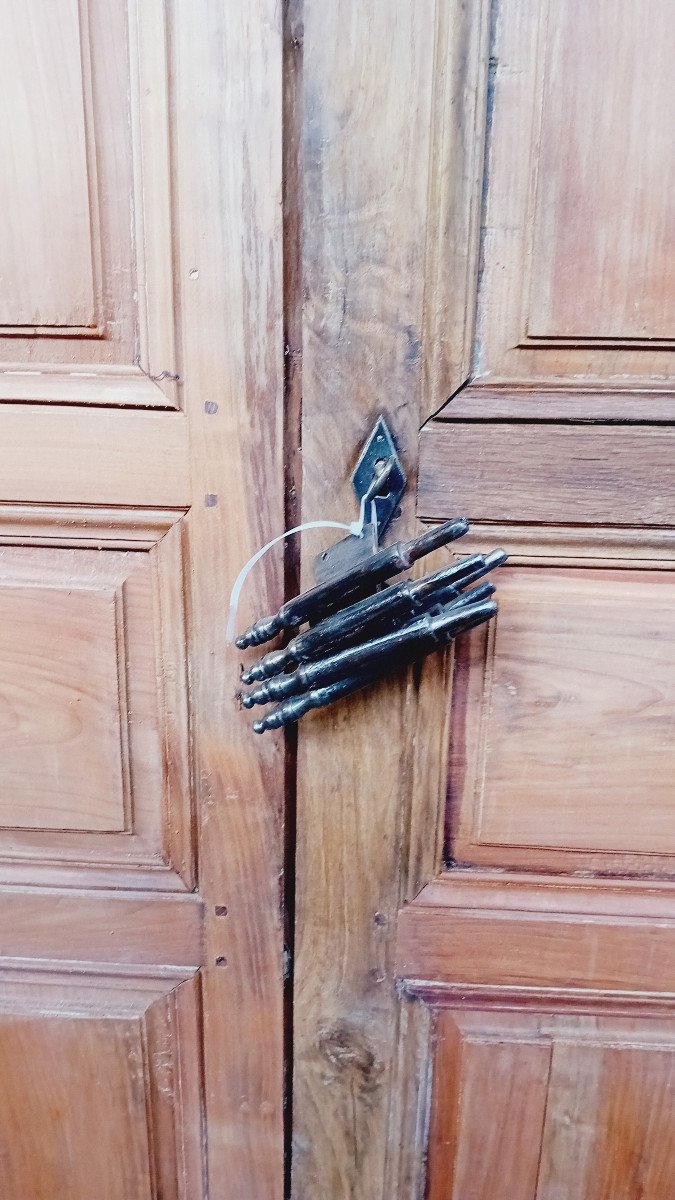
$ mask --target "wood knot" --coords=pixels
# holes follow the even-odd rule
[[[336,1073],[361,1089],[368,1090],[376,1086],[383,1068],[367,1038],[361,1030],[349,1025],[345,1022],[341,1022],[319,1035],[318,1043],[321,1054],[328,1062]]]

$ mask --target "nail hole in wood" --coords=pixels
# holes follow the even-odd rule
[[[215,905],[215,914],[218,916],[228,916],[228,909],[226,905]]]

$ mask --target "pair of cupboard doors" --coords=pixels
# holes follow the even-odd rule
[[[192,0],[1,0],[0,477],[0,1193],[13,1200],[372,1200],[669,1200],[675,1193],[675,142],[675,9],[669,0]],[[297,734],[254,736],[237,700],[240,654],[224,641],[229,590],[244,560],[299,518],[353,520],[350,469],[377,414],[387,415],[411,481],[393,537],[455,515],[472,519],[465,550],[505,546],[497,621],[466,636],[454,649],[304,722]],[[273,551],[248,579],[240,610],[242,626],[309,581],[318,541],[308,533],[300,548]]]

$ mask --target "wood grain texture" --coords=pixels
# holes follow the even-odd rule
[[[191,492],[187,422],[178,414],[135,412],[98,411],[54,405],[9,404],[2,407],[3,437],[0,446],[0,466],[3,500],[52,504],[130,505],[187,508],[191,501]]]
[[[437,19],[431,82],[413,64],[425,37],[419,26],[398,41],[399,14],[340,3],[329,26],[305,7],[305,111],[303,517],[345,517],[351,451],[367,431],[379,378],[385,379],[393,422],[406,450],[408,421],[435,411],[435,394],[477,375],[462,393],[465,416],[479,418],[482,393],[503,420],[512,396],[522,415],[583,420],[670,418],[669,347],[622,332],[608,345],[592,331],[537,340],[528,333],[522,289],[531,241],[531,189],[538,162],[540,62],[547,60],[547,6],[516,0],[494,5],[490,60],[455,58],[467,75],[459,91],[438,69],[456,30],[480,29],[480,6]],[[371,1196],[421,1195],[420,1173],[409,1169],[426,1137],[425,1089],[420,1083],[427,1033],[405,1005],[393,1020],[379,992],[390,962],[368,923],[383,930],[392,922],[385,901],[433,868],[440,711],[421,724],[395,688],[398,680],[302,726],[300,737],[294,1186],[296,1195]],[[652,1013],[672,1006],[672,892],[658,893],[658,916],[640,908],[656,901],[632,890],[613,892],[611,913],[577,881],[566,913],[567,893],[541,888],[545,895],[500,912],[504,881],[480,907],[464,881],[461,902],[413,904],[400,915],[401,972],[410,990],[432,1003],[480,999],[480,1004],[574,1006],[586,1013],[610,1004]],[[585,427],[477,425],[453,421],[452,401],[443,430],[431,424],[423,431],[418,514],[435,520],[461,512],[499,527],[528,522],[543,530],[542,565],[557,559],[608,560],[606,580],[622,554],[616,528],[627,527],[625,565],[655,556],[667,567],[672,519],[670,431]],[[551,1043],[528,1043],[522,1057],[495,1034],[500,1049],[478,1038],[466,1055],[501,1086],[490,1090],[479,1071],[464,1089],[465,1114],[457,1120],[457,1195],[531,1195],[537,1186]],[[472,245],[477,195],[470,176],[482,153],[482,91],[486,73],[488,164],[476,340],[472,357]],[[419,248],[423,225],[426,263],[422,315],[422,375],[419,393],[412,359],[401,365],[396,337],[403,324],[415,333],[416,277],[401,270]],[[607,279],[606,311],[626,311],[635,279]],[[579,107],[604,95],[602,82],[571,76],[564,84],[579,91]],[[446,159],[432,155],[444,141],[453,146],[455,174],[449,182]],[[404,123],[389,88],[394,77],[410,108]],[[430,93],[430,134],[418,126],[420,99]],[[574,5],[551,6],[551,24],[570,21]],[[410,160],[410,135],[427,182],[425,192]],[[460,298],[447,305],[443,261]],[[408,847],[425,828],[427,851],[411,855]],[[381,1097],[388,1093],[390,1115],[384,1147]],[[393,1073],[386,1054],[388,1035],[398,1047]],[[663,619],[659,582],[650,600]],[[567,299],[574,306],[574,269],[569,270]],[[398,174],[399,161],[408,167],[405,189]],[[586,1178],[569,1166],[571,1186]],[[440,1173],[437,1195],[451,1194]],[[626,101],[640,108],[639,86]],[[641,147],[654,168],[654,147]],[[656,723],[661,755],[665,727]],[[405,413],[400,398],[401,380],[407,389]],[[519,1097],[532,1109],[512,1111]],[[560,1173],[550,1194],[566,1186]],[[584,312],[595,315],[591,291]],[[636,1121],[634,1145],[644,1145]],[[399,227],[390,214],[405,210]],[[635,1183],[624,1159],[624,1180]]]
[[[201,1121],[197,1099],[199,1082],[197,987],[193,979],[177,987],[166,982],[163,994],[138,978],[135,995],[109,980],[107,988],[87,986],[86,976],[79,987],[62,988],[58,1009],[54,1007],[56,982],[25,988],[22,997],[10,982],[0,1015],[0,1066],[5,1084],[0,1102],[0,1154],[3,1164],[3,1185],[8,1195],[47,1200],[89,1200],[93,1193],[109,1200],[148,1200],[160,1194],[168,1200],[198,1200],[205,1195],[201,1149]]]
[[[591,10],[579,0],[550,4],[537,0],[505,0],[493,6],[481,248],[481,266],[472,377],[488,386],[508,386],[515,399],[523,387],[531,395],[541,387],[559,389],[541,405],[549,418],[568,415],[564,393],[595,392],[595,404],[606,421],[622,414],[613,409],[614,391],[632,393],[631,416],[650,416],[651,392],[672,392],[673,350],[665,245],[671,235],[667,180],[675,169],[672,145],[666,145],[662,111],[668,106],[673,87],[668,55],[671,15],[667,0],[652,0],[638,11],[623,0],[600,0]],[[625,87],[626,70],[630,70],[632,87]]]
[[[454,1013],[441,1011],[435,1018],[434,1093],[429,1145],[428,1200],[529,1200],[536,1195],[540,1147],[551,1055],[550,1046],[536,1038],[498,1042],[459,1029]]]
[[[500,613],[489,634],[463,639],[456,654],[452,760],[449,772],[452,860],[545,867],[649,872],[672,869],[672,731],[673,579],[672,572],[533,567],[507,567],[499,578]]]
[[[39,546],[49,545],[75,548],[118,549],[152,549],[184,514],[181,510],[120,506],[113,507],[16,504],[3,502],[0,506],[0,542],[4,545]]]
[[[96,305],[92,237],[99,238],[97,221],[92,222],[87,174],[87,156],[80,18],[77,0],[58,0],[44,13],[36,0],[7,4],[0,48],[0,105],[13,116],[2,123],[0,155],[5,166],[0,183],[0,207],[4,215],[6,237],[2,241],[0,325],[31,326],[94,326]],[[29,87],[27,63],[33,79],[43,80],[40,89]]]
[[[669,429],[593,425],[512,425],[446,421],[427,424],[420,437],[418,511],[421,518],[440,519],[461,512],[473,521],[560,523],[562,516],[571,525],[669,526],[675,524],[675,439]]]
[[[599,1010],[595,1017],[474,1011],[441,1009],[436,1016],[437,1045],[434,1068],[433,1122],[429,1150],[429,1199],[472,1200],[550,1200],[573,1195],[601,1200],[628,1199],[640,1194],[662,1200],[671,1193],[675,1127],[669,1096],[675,1067],[672,1018],[652,1020],[609,1017]]]
[[[531,220],[531,270],[524,314],[528,338],[672,340],[675,329],[675,300],[667,264],[672,234],[672,211],[667,197],[675,182],[675,157],[662,115],[675,106],[675,87],[669,51],[672,34],[672,10],[668,0],[649,0],[638,8],[621,0],[605,0],[590,7],[581,0],[568,0],[547,8],[538,157]],[[623,82],[630,74],[635,86],[626,89]]]
[[[481,522],[473,526],[458,545],[450,548],[454,556],[483,552],[495,545],[502,546],[508,554],[509,566],[566,567],[591,570],[597,568],[671,572],[675,563],[675,530],[668,527],[657,527],[646,529],[640,527],[551,525]],[[493,577],[498,582],[500,574]]]
[[[3,289],[0,304],[0,400],[171,408],[180,407],[180,289],[174,272],[175,200],[171,171],[172,113],[174,106],[168,62],[171,14],[164,0],[128,1],[111,7],[100,0],[57,0],[44,20],[37,5],[9,3],[1,49],[4,108],[13,114],[3,130],[2,207],[9,224],[2,269]]]
[[[169,0],[114,4],[85,0],[78,4],[90,203],[98,202],[101,254],[95,289],[98,325],[61,330],[35,325],[2,329],[0,396],[0,414],[0,587],[14,635],[3,633],[5,718],[28,733],[25,745],[4,730],[9,801],[3,817],[24,816],[24,826],[0,830],[0,1007],[18,1033],[1,1036],[4,1075],[14,1081],[0,1112],[2,1179],[14,1195],[184,1200],[281,1197],[283,1186],[283,757],[272,741],[260,744],[237,705],[238,655],[224,646],[227,596],[243,561],[283,527],[281,196],[281,18],[278,6],[201,0],[196,10]],[[242,602],[241,621],[279,605],[282,587],[279,554],[258,570]],[[72,709],[88,710],[84,750],[76,740]],[[186,412],[128,412],[129,404]],[[111,759],[116,716],[118,770]],[[36,1059],[22,1069],[32,1038]]]
[[[203,973],[206,1117],[208,1136],[208,1193],[211,1200],[277,1200],[283,1192],[283,935],[282,931],[284,764],[281,744],[252,735],[249,716],[237,706],[240,652],[225,643],[227,599],[240,567],[260,546],[283,530],[283,376],[281,152],[282,92],[282,12],[275,0],[256,4],[200,0],[198,21],[191,6],[175,5],[173,74],[177,104],[174,166],[179,180],[178,274],[184,283],[182,334],[185,366],[185,407],[190,427],[194,503],[186,523],[190,558],[189,606],[192,718],[201,892],[206,904],[206,953]],[[239,614],[241,627],[282,602],[281,551],[269,555],[247,582]]]
[[[488,83],[488,48],[490,29],[490,4],[483,0],[468,4],[452,0],[436,4],[436,19],[426,235],[423,340],[423,388],[420,412],[421,421],[429,417],[468,379],[471,369],[475,324]]]
[[[168,402],[158,383],[139,368],[126,366],[104,367],[93,365],[79,371],[75,368],[66,370],[52,363],[41,363],[34,368],[28,363],[14,361],[14,343],[12,356],[0,369],[0,401],[11,403],[48,403],[56,405],[79,405],[166,409],[177,406]],[[165,389],[175,390],[177,383],[171,379],[161,381]]]
[[[448,869],[398,913],[397,968],[405,993],[438,1010],[427,1193],[434,1200],[664,1197],[672,1191],[675,1125],[668,1093],[672,1085],[675,909],[670,852],[672,705],[670,674],[672,551],[672,297],[665,264],[671,218],[660,182],[673,171],[672,148],[663,144],[662,106],[673,91],[667,52],[672,22],[668,4],[654,0],[639,12],[622,0],[602,0],[591,8],[575,0],[499,0],[491,5],[489,47],[483,47],[464,105],[479,117],[458,156],[460,172],[485,145],[478,278],[474,295],[457,272],[459,290],[466,298],[464,370],[455,375],[455,396],[421,432],[417,515],[434,521],[465,513],[475,524],[466,552],[503,543],[510,554],[497,624],[469,638],[456,650],[450,730]],[[453,229],[470,230],[476,195],[469,187],[454,203]],[[613,872],[614,880],[583,878],[588,872]],[[484,119],[479,90],[488,76]]]
[[[399,819],[398,834],[401,858],[400,894],[405,901],[415,896],[423,884],[437,873],[443,855],[444,801],[448,767],[449,709],[444,713],[439,700],[449,683],[452,666],[451,652],[426,659],[413,673],[411,693],[408,698],[414,705],[414,734],[406,766],[407,784]],[[417,1196],[425,1186],[424,1168],[429,1116],[430,1048],[432,1033],[429,1009],[404,995],[399,997],[395,1033],[396,1041],[391,1078],[383,1195]],[[430,571],[440,569],[448,560],[445,552],[438,552],[424,562]],[[425,566],[417,563],[414,574],[424,574]]]
[[[672,917],[673,882],[665,879],[609,878],[597,874],[581,878],[571,874],[539,874],[514,871],[504,872],[489,870],[478,872],[470,869],[455,868],[443,872],[423,888],[414,899],[415,906],[435,908],[459,907],[480,910],[505,909],[524,912],[619,916],[628,908],[635,918],[666,919]]]
[[[438,414],[439,419],[495,421],[500,420],[533,422],[562,419],[577,422],[596,422],[605,420],[671,424],[675,413],[673,394],[659,381],[640,392],[610,386],[604,387],[575,386],[574,390],[561,386],[516,387],[508,383],[497,385],[476,380],[462,388]]]
[[[38,888],[4,888],[0,894],[0,946],[3,959],[23,959],[25,968],[30,969],[31,960],[139,965],[155,966],[159,971],[200,967],[204,958],[203,903],[197,896],[168,896],[67,888]]]
[[[426,1116],[426,1016],[409,1008],[399,1009],[392,985],[391,944],[396,911],[402,897],[414,893],[439,861],[438,823],[445,751],[443,728],[428,719],[443,682],[442,664],[433,663],[419,677],[401,678],[305,722],[299,732],[296,920],[293,1194],[369,1199],[418,1192]],[[431,165],[439,144],[454,145],[454,134],[443,126],[443,95],[433,96],[437,71],[452,73],[449,90],[461,91],[461,51],[442,32],[464,6],[438,6],[429,0],[411,5],[345,1],[328,6],[305,2],[302,77],[304,98],[303,269],[303,518],[349,519],[355,508],[348,476],[377,413],[386,413],[412,478],[404,515],[391,536],[414,530],[410,512],[420,411],[437,408],[445,397],[446,357],[425,381],[425,344],[441,322],[447,300],[445,281],[425,287],[428,205],[433,209],[450,181],[441,162]],[[303,546],[304,578],[309,581],[312,556],[326,541],[307,537]],[[445,227],[433,235],[445,246]]]
[[[560,914],[537,920],[526,917],[511,920],[507,914],[476,914],[470,911],[419,911],[412,907],[399,917],[399,974],[405,978],[437,984],[476,984],[504,988],[520,986],[604,990],[633,993],[648,992],[667,993],[671,1000],[675,949],[675,925],[672,921],[653,926],[626,916],[610,920],[566,922]]]
[[[0,507],[0,606],[3,610],[0,726],[3,745],[3,803],[0,807],[0,879],[13,882],[62,881],[95,883],[180,890],[194,886],[196,872],[192,830],[193,819],[189,780],[186,643],[181,524],[173,524],[176,514],[152,514],[144,531],[139,510],[126,527],[123,513],[108,514],[108,527],[102,537],[101,513],[73,522],[71,511],[30,512],[31,519],[21,533],[25,508]],[[136,534],[136,550],[122,549],[129,534]],[[91,533],[106,546],[105,554],[91,546]],[[40,529],[54,544],[37,548]]]
[[[583,891],[583,905],[568,913],[565,908],[565,890],[556,892],[557,908],[547,907],[552,894],[543,884],[522,892],[514,885],[507,907],[484,908],[473,902],[473,889],[464,876],[455,895],[452,871],[443,881],[432,884],[428,903],[424,891],[398,915],[397,974],[419,992],[461,988],[465,985],[499,989],[504,996],[548,993],[555,998],[556,991],[567,989],[596,998],[604,991],[626,996],[656,996],[672,1004],[675,963],[675,920],[672,907],[673,885],[664,885],[659,916],[639,913],[641,896],[650,891],[647,884],[635,895],[619,891],[617,898],[609,887],[610,911],[605,911],[605,891],[600,887]],[[611,900],[618,900],[612,911]]]
[[[0,806],[0,826],[11,827],[122,831],[127,826],[128,773],[126,696],[119,693],[124,674],[119,670],[115,591],[103,585],[78,590],[0,584],[0,749],[3,759],[3,785]]]
[[[539,1194],[544,1198],[555,1197],[563,1186],[598,1200],[611,1195],[627,1199],[639,1192],[665,1200],[672,1188],[672,1164],[675,1153],[675,1125],[670,1095],[675,1079],[675,1049],[672,1045],[656,1046],[621,1044],[615,1033],[614,1044],[565,1043],[554,1046],[545,1125],[543,1132]]]

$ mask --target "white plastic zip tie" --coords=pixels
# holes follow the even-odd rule
[[[361,502],[361,507],[358,521],[348,524],[327,520],[320,520],[303,523],[283,533],[272,539],[252,556],[240,571],[235,582],[231,593],[226,633],[226,642],[230,644],[234,641],[236,628],[236,619],[240,595],[246,578],[250,571],[255,565],[273,546],[295,534],[311,529],[320,528],[334,528],[346,531],[355,537],[363,537],[365,521],[365,511],[366,499],[364,495]],[[375,504],[371,502],[372,519],[376,520]]]

